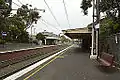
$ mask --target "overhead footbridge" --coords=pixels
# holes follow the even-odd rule
[[[72,29],[62,30],[63,34],[67,36],[72,39],[78,39],[82,41],[82,47],[83,49],[87,49],[90,50],[92,37],[91,36],[92,32],[91,28],[85,27],[84,28],[80,28]]]

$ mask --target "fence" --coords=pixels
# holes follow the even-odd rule
[[[111,54],[113,54],[115,57],[115,62],[119,63],[120,65],[120,33],[118,33],[107,37],[103,40],[104,39],[100,40],[100,52],[105,52]]]

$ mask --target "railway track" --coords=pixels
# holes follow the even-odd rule
[[[9,71],[5,72],[1,73],[3,74],[0,73],[0,78],[2,78],[10,75],[20,70],[33,64],[40,60],[41,60],[59,51],[63,49],[69,45],[50,45],[52,46],[47,46],[41,47],[31,48],[22,50],[10,51],[2,53],[0,53],[0,70],[1,70],[5,67],[7,67],[17,64],[21,63],[25,61],[26,61],[29,63],[27,64],[21,67],[10,72]],[[30,61],[30,63],[29,60],[33,59],[35,60],[31,61],[33,62]],[[40,57],[38,59],[35,57]],[[34,58],[35,58],[37,59],[35,59]]]

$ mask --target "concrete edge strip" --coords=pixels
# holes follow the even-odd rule
[[[55,46],[57,45],[48,45],[50,46],[45,46],[32,48],[21,49],[17,50],[6,51],[0,52],[1,53],[10,53],[15,52],[28,50],[35,49],[43,48],[48,47]]]
[[[2,76],[0,76],[0,79],[3,79],[15,73],[21,71],[23,69],[27,68],[28,67],[40,61],[40,60],[42,60],[52,55],[46,55],[45,57],[40,58],[39,60],[31,62],[31,63],[17,70],[17,69],[13,71],[3,75]],[[52,53],[54,53],[54,54],[64,49],[63,49],[54,52],[54,51]],[[68,46],[67,46],[68,47]],[[51,54],[51,53],[50,54]],[[53,54],[52,54],[53,55]]]
[[[68,49],[72,47],[74,45],[70,46],[64,49],[57,53],[46,58],[28,67],[18,72],[17,72],[14,74],[2,80],[14,80],[22,76],[35,68],[49,60],[63,52]]]

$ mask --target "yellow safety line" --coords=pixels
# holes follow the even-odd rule
[[[38,69],[34,72],[24,79],[25,80],[29,79],[31,77],[39,71],[48,65],[52,62],[59,57],[64,53],[65,53],[65,51],[63,52],[57,56],[55,57],[47,63]]]

